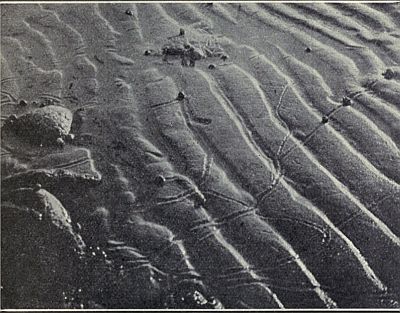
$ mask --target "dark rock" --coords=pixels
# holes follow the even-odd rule
[[[343,106],[351,106],[352,102],[352,100],[348,97],[343,97],[342,102]]]
[[[24,100],[20,100],[19,105],[22,106],[26,106],[29,104]]]
[[[177,97],[176,100],[181,101],[184,99],[185,99],[185,94],[183,92],[179,92]]]
[[[2,266],[2,306],[10,308],[64,308],[64,292],[72,289],[82,275],[79,271],[79,262],[85,248],[85,244],[80,236],[74,232],[69,215],[60,202],[51,194],[43,189],[24,188],[16,190],[3,196],[2,201],[1,220],[2,218],[1,236],[2,252],[1,256]]]
[[[394,78],[395,76],[395,72],[391,69],[390,68],[388,69],[382,74],[385,79],[389,80]]]
[[[70,133],[71,134],[68,134],[65,138],[65,139],[68,143],[72,143],[74,141],[75,137],[75,135]]]
[[[60,137],[56,139],[57,146],[60,148],[63,148],[65,145],[65,141]]]
[[[155,183],[156,185],[161,187],[162,186],[165,184],[166,180],[164,176],[160,175],[155,178]]]

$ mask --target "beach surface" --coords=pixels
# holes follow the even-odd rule
[[[381,4],[339,3],[138,3],[58,4],[1,4],[1,154],[2,308],[260,308],[400,308],[400,4],[390,3]]]

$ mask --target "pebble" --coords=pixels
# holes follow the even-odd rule
[[[343,106],[350,106],[352,103],[351,99],[348,97],[343,97],[342,102]]]
[[[395,73],[392,69],[388,69],[381,75],[383,75],[385,79],[389,80],[394,78],[395,77]]]
[[[38,190],[42,189],[42,185],[40,184],[35,184],[35,185],[33,189],[35,192],[40,191]]]
[[[75,138],[75,135],[70,133],[71,134],[66,135],[66,139],[68,142],[72,142]]]
[[[65,141],[61,138],[57,138],[56,140],[57,146],[60,146],[58,147],[63,148],[65,145]]]
[[[29,104],[24,100],[20,100],[19,105],[22,106],[26,106]]]
[[[179,101],[181,101],[185,98],[185,94],[183,92],[179,92],[177,98],[175,98]]]
[[[162,186],[163,186],[166,181],[165,177],[161,175],[160,175],[156,177],[155,182],[156,185],[161,187]]]

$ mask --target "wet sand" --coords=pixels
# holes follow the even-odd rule
[[[1,5],[2,243],[2,308],[400,308],[400,97],[400,6],[396,4],[293,3],[171,4],[45,4]]]

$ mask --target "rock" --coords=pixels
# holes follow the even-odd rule
[[[16,118],[15,117],[7,119],[9,122],[5,124],[6,128],[11,130],[18,135],[35,143],[56,145],[58,138],[64,138],[70,133],[73,117],[72,112],[66,108],[54,105],[50,105],[44,107],[35,109],[28,113],[22,115]]]
[[[8,270],[2,272],[2,306],[16,308],[63,308],[64,304],[63,292],[72,289],[74,285],[78,283],[80,275],[79,268],[79,262],[85,248],[82,238],[73,229],[69,214],[58,199],[44,189],[21,188],[2,195],[2,208],[1,212],[2,226],[2,266]]]
[[[22,106],[27,106],[28,104],[25,100],[21,99],[23,100],[20,100],[19,105]]]
[[[382,75],[383,75],[385,79],[389,80],[394,78],[396,76],[394,71],[392,69],[388,68]]]
[[[185,99],[185,94],[183,92],[179,92],[177,97],[176,100],[181,101],[184,99]]]
[[[71,134],[68,134],[65,138],[66,141],[70,143],[72,143],[74,141],[75,137],[75,135],[70,133]]]
[[[351,106],[352,102],[350,98],[348,97],[343,97],[342,102],[343,106]]]
[[[60,148],[63,148],[65,145],[65,141],[60,137],[56,139],[57,146]]]
[[[155,180],[155,184],[160,187],[163,186],[166,181],[165,177],[161,175],[160,175],[156,177]]]

